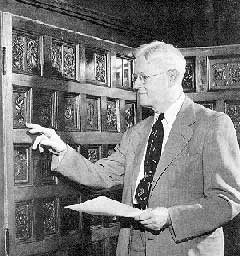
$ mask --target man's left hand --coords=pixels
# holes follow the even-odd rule
[[[135,220],[138,221],[146,228],[156,231],[160,230],[170,225],[171,223],[171,219],[167,208],[162,207],[158,207],[153,209],[149,208],[143,211],[139,216],[135,217]]]

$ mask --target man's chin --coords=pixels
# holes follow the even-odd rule
[[[145,94],[139,94],[140,98],[139,96],[139,104],[143,107],[150,108],[153,106],[149,103],[151,103],[147,97],[146,98]]]

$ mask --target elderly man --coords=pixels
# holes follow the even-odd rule
[[[66,176],[84,185],[102,187],[110,187],[119,184],[123,185],[122,202],[144,210],[141,214],[131,221],[123,224],[120,231],[117,252],[117,256],[224,256],[224,240],[222,226],[239,213],[240,207],[240,154],[235,130],[230,119],[226,114],[213,111],[194,103],[184,95],[181,84],[185,70],[185,60],[180,51],[171,45],[156,41],[137,48],[134,81],[134,87],[138,90],[140,105],[152,108],[155,114],[140,122],[126,132],[123,136],[120,144],[112,155],[93,164],[77,153],[60,139],[54,131],[34,124],[28,124],[31,133],[42,133],[35,141],[33,147],[42,149],[42,144],[50,147],[54,154],[52,168]]]

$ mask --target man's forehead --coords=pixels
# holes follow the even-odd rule
[[[137,58],[135,62],[135,73],[142,73],[151,74],[155,74],[164,70],[164,64],[160,61],[158,60],[157,62],[156,60],[146,61],[145,58]]]

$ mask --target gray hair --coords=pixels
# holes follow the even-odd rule
[[[152,59],[160,59],[164,61],[165,66],[169,69],[176,69],[179,73],[183,75],[185,72],[186,61],[180,50],[176,48],[171,44],[167,44],[163,42],[158,41],[154,41],[148,44],[144,44],[137,48],[135,53],[136,57],[144,57],[147,62],[151,62]]]

